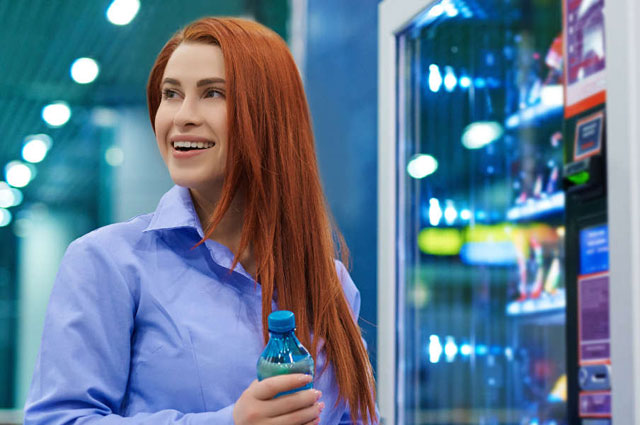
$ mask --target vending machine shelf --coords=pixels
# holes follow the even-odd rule
[[[564,288],[558,288],[555,293],[551,294],[543,293],[539,298],[513,301],[508,304],[506,310],[508,316],[521,316],[534,315],[542,313],[559,312],[557,311],[564,312],[566,305],[566,300]]]

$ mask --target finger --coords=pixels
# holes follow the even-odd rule
[[[297,425],[307,424],[305,423],[311,422],[318,418],[321,412],[324,408],[324,403],[320,402],[313,405],[309,407],[284,415],[277,417],[277,423]]]
[[[302,374],[290,374],[271,377],[259,382],[254,381],[252,385],[254,388],[253,395],[256,399],[263,400],[270,400],[279,393],[292,390],[304,386],[311,382],[312,378],[310,375]]]
[[[320,420],[320,418],[317,418],[312,421],[308,422],[305,424],[303,425],[315,425],[319,424]]]
[[[265,404],[268,404],[267,409],[267,416],[272,417],[276,417],[302,409],[313,405],[320,397],[322,394],[319,390],[310,389],[283,396],[269,401]]]

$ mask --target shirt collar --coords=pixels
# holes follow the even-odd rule
[[[204,238],[204,234],[200,220],[195,210],[189,189],[176,185],[163,195],[149,224],[142,232],[146,232],[160,230],[170,230],[182,228],[190,228],[196,230],[200,238]],[[211,239],[206,239],[204,244],[211,254],[214,261],[225,268],[231,269],[234,257],[232,252],[225,246]],[[246,272],[241,263],[237,263],[235,270],[253,283],[253,278]]]
[[[195,210],[191,196],[188,188],[175,185],[168,192],[163,195],[149,224],[144,230],[144,232],[158,230],[184,228],[191,228],[197,231],[201,239],[205,236],[199,219]]]

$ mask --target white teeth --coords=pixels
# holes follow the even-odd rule
[[[174,148],[196,148],[205,149],[213,147],[216,144],[212,142],[198,142],[192,141],[194,142],[186,141],[173,141],[172,144]]]

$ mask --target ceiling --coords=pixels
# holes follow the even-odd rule
[[[218,15],[250,16],[272,28],[286,38],[288,0],[141,0],[140,10],[132,22],[125,26],[116,26],[107,21],[105,12],[112,0],[31,0],[13,1],[0,1],[0,124],[4,136],[0,140],[0,180],[4,179],[4,165],[10,161],[21,159],[20,152],[25,135],[47,132],[53,139],[53,146],[42,163],[36,164],[38,176],[23,190],[26,204],[32,202],[83,207],[95,203],[95,192],[99,189],[98,174],[101,159],[99,143],[100,130],[92,124],[92,111],[97,107],[116,107],[146,104],[145,87],[148,74],[156,55],[169,37],[187,23],[203,16]],[[93,57],[100,65],[99,77],[91,84],[79,85],[70,78],[69,67],[78,57]],[[47,103],[64,100],[72,107],[72,118],[61,128],[50,128],[41,118],[41,110]]]

